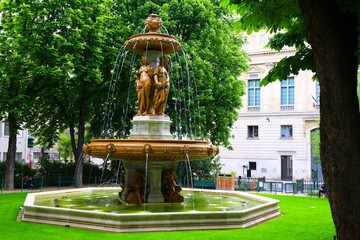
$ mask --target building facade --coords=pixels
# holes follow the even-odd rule
[[[27,152],[27,147],[28,131],[26,130],[21,130],[18,132],[17,139],[17,145],[16,160],[21,161],[25,161],[27,158],[28,150]],[[9,133],[9,127],[8,123],[0,121],[0,161],[6,161],[6,158],[8,149]]]
[[[20,161],[27,164],[32,164],[33,167],[37,163],[40,157],[44,155],[48,155],[51,160],[57,160],[59,159],[56,148],[49,149],[45,149],[41,146],[35,144],[31,150],[28,146],[29,131],[27,129],[19,130],[17,135],[16,158],[15,156],[16,161]],[[0,121],[0,161],[6,161],[7,151],[8,151],[9,131],[9,126],[7,122]]]
[[[247,87],[246,94],[242,98],[243,106],[239,111],[238,119],[233,126],[232,132],[235,137],[230,141],[234,150],[220,149],[221,161],[224,165],[222,169],[224,173],[235,173],[239,176],[264,177],[268,179],[290,181],[303,178],[307,180],[312,180],[314,170],[319,171],[320,165],[314,163],[311,144],[311,135],[319,126],[319,96],[320,92],[318,83],[312,79],[313,75],[312,71],[300,71],[298,75],[291,75],[286,79],[270,83],[266,86],[259,88],[259,83],[282,58],[296,54],[295,48],[288,47],[279,52],[264,48],[269,38],[268,33],[260,31],[248,37],[248,44],[243,48],[249,53],[251,69],[241,77],[241,81],[245,81]]]

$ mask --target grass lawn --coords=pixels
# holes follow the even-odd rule
[[[212,239],[217,240],[242,239],[253,240],[251,239],[272,240],[283,239],[287,240],[316,239],[332,239],[335,234],[335,230],[330,211],[328,200],[324,198],[275,195],[267,194],[260,195],[280,200],[280,210],[283,216],[270,221],[248,229],[216,230],[181,231],[167,232],[129,233],[112,233],[87,230],[33,223],[21,222],[16,221],[20,206],[24,203],[26,193],[7,193],[5,194],[0,194],[0,239],[7,240],[108,240],[124,240],[128,239],[151,240],[159,240],[164,239],[169,240],[180,239],[184,240],[199,239]]]

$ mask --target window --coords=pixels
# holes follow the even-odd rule
[[[318,81],[316,81],[316,107],[318,108],[320,104],[320,86]]]
[[[284,181],[291,181],[292,179],[293,169],[293,165],[292,156],[290,155],[291,156],[282,155],[281,158],[281,180]]]
[[[22,152],[16,152],[15,159],[15,160],[20,161],[22,160]],[[3,160],[6,161],[7,156],[7,152],[4,152],[3,155]]]
[[[260,47],[264,47],[268,42],[268,40],[266,36],[267,35],[260,35],[259,38]]]
[[[285,80],[282,80],[281,83],[281,110],[293,110],[294,108],[294,77],[290,77]]]
[[[9,129],[9,124],[8,123],[4,123],[4,136],[9,136],[9,132],[10,134]]]
[[[9,123],[4,123],[4,136],[9,136],[10,134]],[[20,138],[24,137],[23,136],[23,131],[21,130],[19,131],[18,132],[17,137]],[[1,129],[0,131],[0,137],[1,135]]]
[[[260,85],[260,79],[254,79],[252,80],[248,80],[248,105],[249,109],[254,108],[259,109],[260,105],[260,88],[259,83]],[[253,77],[252,74],[250,74],[250,77]],[[256,74],[256,78],[258,75],[259,74]]]
[[[252,170],[256,170],[256,162],[249,162],[249,169]]]
[[[248,126],[248,138],[258,138],[258,126]]]
[[[281,128],[281,138],[291,138],[293,136],[293,132],[292,125],[282,125]]]

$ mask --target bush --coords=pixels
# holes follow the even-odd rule
[[[32,176],[36,174],[37,170],[32,168],[28,165],[24,163],[18,162],[20,161],[15,161],[15,166],[14,175],[17,176]],[[5,177],[6,167],[6,161],[2,161],[1,163],[0,161],[0,179],[1,179]]]

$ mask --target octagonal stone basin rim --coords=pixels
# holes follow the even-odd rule
[[[226,191],[221,191],[221,194],[236,194],[243,198],[247,198],[264,203],[264,204],[239,211],[230,211],[214,212],[208,211],[200,212],[179,212],[131,213],[121,214],[61,208],[40,206],[34,204],[36,196],[56,194],[67,194],[79,192],[90,193],[95,190],[110,190],[119,191],[120,188],[95,188],[89,188],[33,193],[28,194],[25,201],[21,215],[21,220],[24,221],[64,226],[115,232],[135,232],[158,231],[190,230],[197,229],[221,229],[244,228],[254,226],[258,224],[281,216],[278,205],[279,200],[272,199],[252,194],[242,192]],[[215,190],[201,190],[197,189],[192,191],[219,192]],[[191,191],[193,189],[185,189]]]

